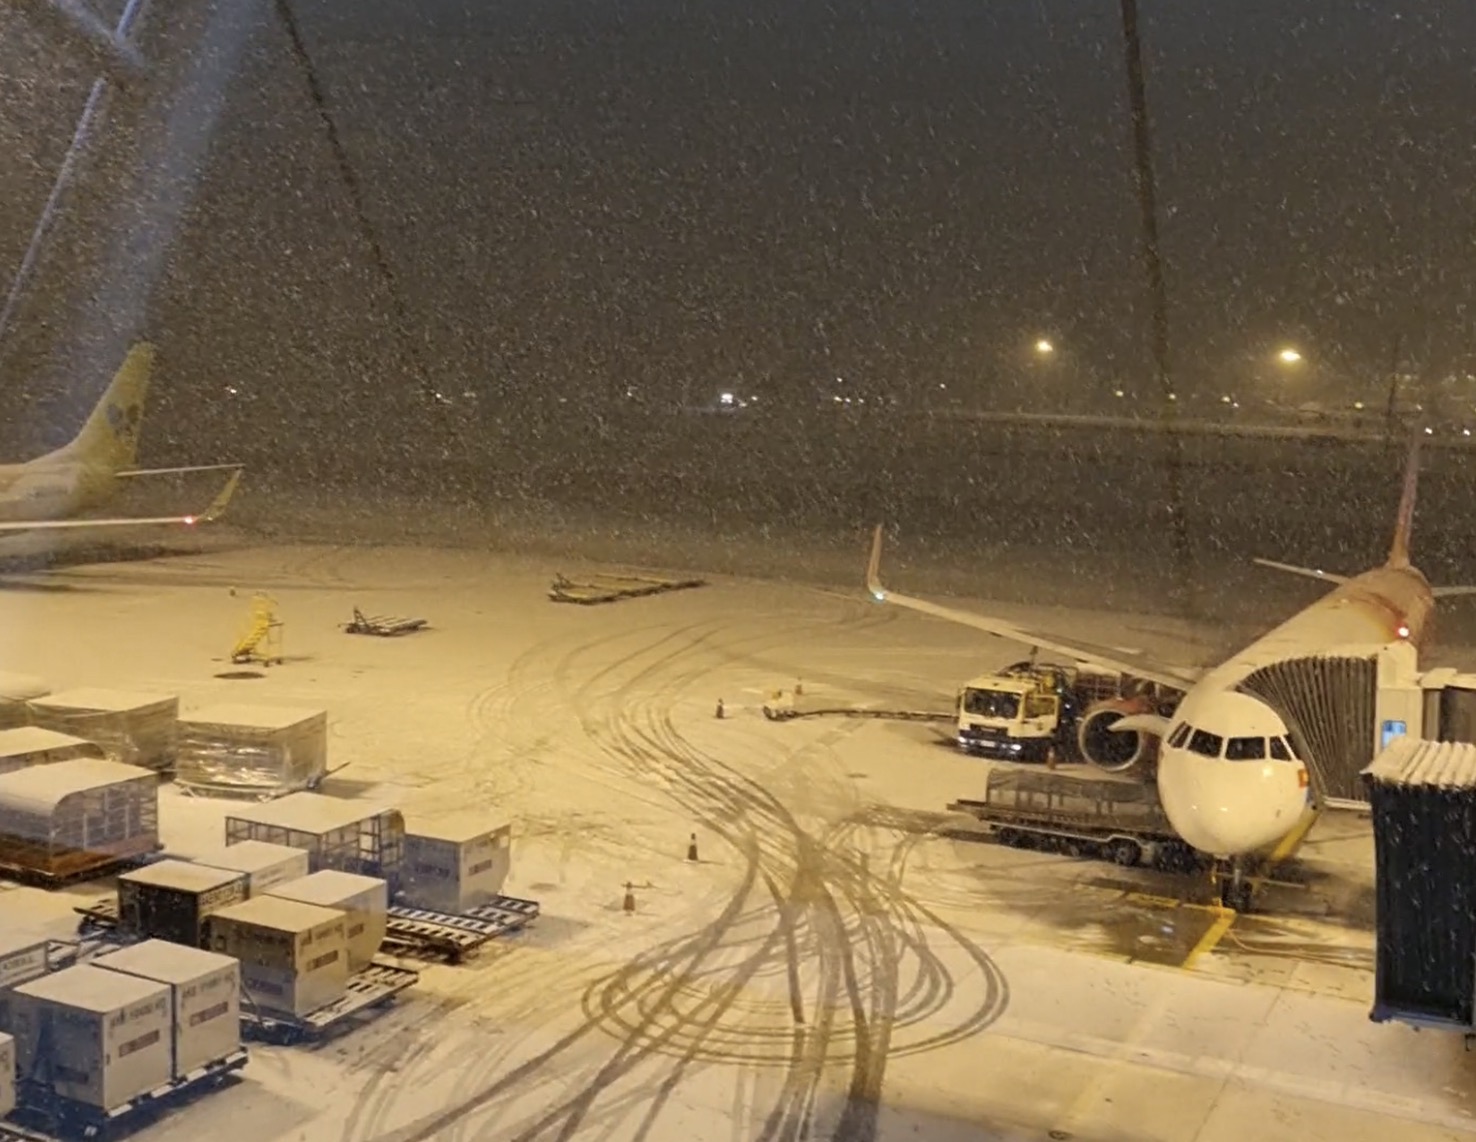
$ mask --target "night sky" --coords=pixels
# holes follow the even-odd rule
[[[561,409],[603,407],[633,388],[651,399],[700,401],[729,386],[799,406],[842,376],[857,389],[919,399],[939,386],[981,401],[1025,383],[1049,406],[1064,388],[1148,387],[1147,321],[1117,0],[822,4],[810,0],[345,4],[298,0],[296,15],[410,322],[406,342],[280,20],[262,3],[179,226],[150,240],[163,253],[152,289],[142,253],[119,262],[138,278],[102,291],[93,280],[107,237],[138,218],[128,173],[159,132],[149,103],[124,105],[124,158],[101,163],[0,362],[10,448],[47,438],[101,387],[102,373],[61,380],[65,345],[108,324],[78,296],[144,298],[136,324],[160,340],[164,358],[150,438],[161,453],[188,454],[229,441],[286,455],[331,440],[370,444],[420,384],[477,398],[475,418],[543,425]],[[1476,366],[1471,245],[1476,235],[1476,5],[1453,2],[1141,0],[1177,378],[1186,393],[1263,384],[1270,350],[1288,340],[1308,350],[1306,379],[1377,394],[1400,337],[1405,367],[1434,373]],[[31,160],[0,168],[0,271],[8,284],[81,102],[85,69],[59,76],[45,36],[5,15],[0,39],[0,151]],[[1045,334],[1062,348],[1052,373],[1032,372],[1027,346]],[[146,41],[157,54],[186,34],[152,28]]]

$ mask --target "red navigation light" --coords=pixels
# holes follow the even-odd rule
[[[192,515],[183,516],[183,523],[187,526],[193,526],[196,522],[196,517]],[[1403,628],[1400,629],[1403,633]]]

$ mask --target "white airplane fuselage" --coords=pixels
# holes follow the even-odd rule
[[[1188,844],[1213,856],[1228,857],[1253,852],[1276,843],[1289,833],[1309,806],[1308,778],[1302,761],[1290,758],[1228,759],[1228,744],[1217,758],[1190,747],[1193,735],[1180,741],[1179,729],[1186,725],[1229,743],[1230,739],[1287,737],[1287,726],[1267,704],[1235,689],[1252,672],[1275,663],[1330,653],[1351,645],[1389,644],[1403,638],[1420,648],[1431,628],[1434,605],[1432,590],[1422,573],[1410,566],[1387,566],[1358,574],[1213,669],[1191,686],[1177,709],[1161,747],[1157,781],[1160,798],[1169,821]]]

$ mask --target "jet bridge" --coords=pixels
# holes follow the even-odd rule
[[[1237,689],[1265,701],[1283,718],[1297,740],[1319,803],[1326,807],[1366,807],[1369,803],[1368,786],[1360,775],[1391,742],[1404,735],[1439,742],[1476,743],[1476,676],[1445,668],[1418,672],[1416,647],[1403,640],[1380,646],[1351,646],[1331,654],[1286,660],[1263,667],[1246,676]]]

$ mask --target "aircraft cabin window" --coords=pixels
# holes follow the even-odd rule
[[[1266,755],[1266,739],[1259,737],[1234,737],[1228,740],[1225,752],[1226,760],[1263,760]]]
[[[1186,722],[1181,722],[1173,732],[1169,738],[1168,744],[1173,747],[1181,747],[1193,728]]]
[[[1291,753],[1282,737],[1272,737],[1270,740],[1270,755],[1273,759],[1287,761],[1293,760]]]
[[[1193,733],[1188,745],[1189,750],[1203,756],[1215,758],[1220,756],[1224,740],[1221,735],[1213,734],[1203,730],[1196,729]]]

